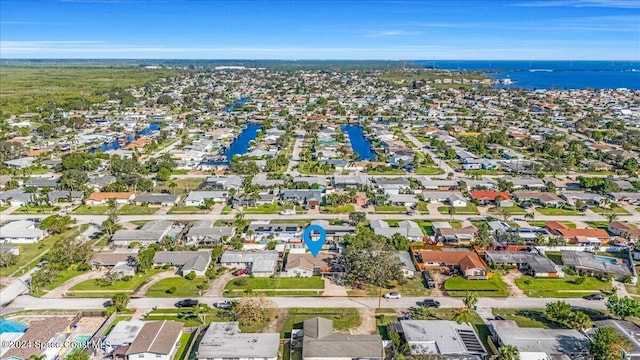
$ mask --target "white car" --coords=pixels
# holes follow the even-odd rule
[[[383,298],[388,299],[399,299],[401,298],[401,294],[396,292],[391,292],[383,295]]]

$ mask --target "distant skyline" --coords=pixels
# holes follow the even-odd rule
[[[349,60],[640,60],[640,0],[545,0],[393,1],[323,1],[301,0],[295,1],[113,0],[0,0],[0,58],[69,59],[274,59],[291,60],[324,59]]]

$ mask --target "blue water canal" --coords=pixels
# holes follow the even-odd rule
[[[371,147],[371,143],[364,135],[363,128],[359,126],[353,125],[342,125],[340,129],[344,132],[347,132],[353,151],[359,155],[359,160],[370,160],[374,159],[376,155]]]
[[[116,140],[111,142],[104,142],[101,146],[91,149],[89,153],[94,153],[99,150],[105,152],[111,150],[116,150],[123,146],[132,142],[136,139],[136,134],[128,134],[126,137],[126,141],[124,145],[121,145],[119,141]],[[142,136],[146,136],[150,134],[154,131],[160,130],[160,124],[156,123],[152,123],[147,127],[137,133],[137,135]]]
[[[233,102],[228,106],[222,109],[222,111],[228,113],[228,112],[232,112],[235,108],[236,105],[243,105],[247,102],[247,98],[243,97]]]
[[[258,133],[261,129],[261,126],[257,124],[250,124],[252,123],[246,125],[242,131],[230,145],[225,149],[224,154],[228,162],[236,155],[240,155],[244,154],[248,151],[251,141],[256,139]]]

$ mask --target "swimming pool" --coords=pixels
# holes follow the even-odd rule
[[[74,341],[81,344],[87,343],[92,337],[91,335],[79,335],[75,337]]]
[[[619,263],[617,262],[619,261],[615,258],[599,256],[594,256],[594,260],[595,259],[599,261],[604,262],[615,264]]]
[[[18,322],[8,320],[4,320],[6,319],[0,317],[0,334],[10,332],[24,332],[27,330],[27,326],[24,325]]]

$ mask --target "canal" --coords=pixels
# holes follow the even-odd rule
[[[136,134],[131,133],[126,136],[126,141],[124,145],[123,145],[117,140],[110,142],[104,142],[101,146],[93,148],[88,152],[93,153],[99,150],[105,152],[111,150],[116,150],[123,146],[125,146],[132,142],[136,139]],[[150,134],[154,131],[160,130],[160,124],[156,123],[151,123],[150,125],[137,133],[137,135],[146,136]]]
[[[222,109],[222,111],[226,113],[231,112],[234,110],[236,105],[243,105],[247,102],[247,98],[243,97],[233,102],[228,106]]]
[[[253,124],[249,123],[251,124],[247,124],[240,134],[234,140],[224,152],[225,158],[229,161],[236,155],[242,155],[248,152],[251,141],[256,139],[258,131],[261,131],[261,126],[257,124]]]
[[[357,153],[359,157],[359,160],[373,160],[376,156],[375,152],[371,149],[371,143],[364,135],[363,128],[359,126],[353,125],[342,125],[340,129],[344,132],[347,132],[353,151]]]

